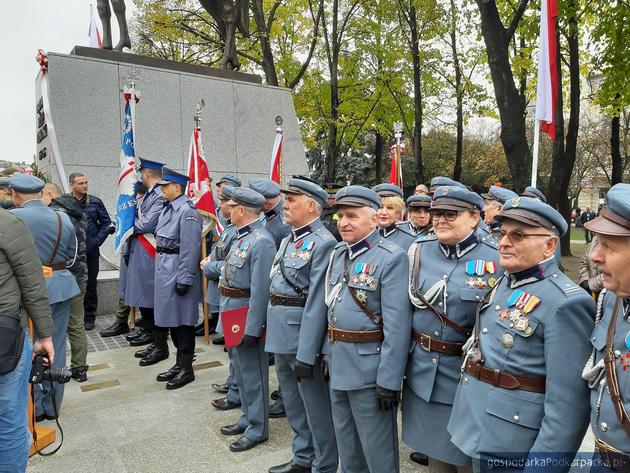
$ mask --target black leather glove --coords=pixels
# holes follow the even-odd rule
[[[586,281],[583,281],[579,284],[580,286],[581,287],[590,294],[591,292],[591,290],[589,286],[588,281],[584,280]]]
[[[175,291],[177,295],[181,296],[185,295],[188,291],[190,287],[190,285],[180,284],[182,283],[176,283],[176,286]]]
[[[376,385],[375,391],[376,395],[377,407],[381,410],[389,410],[396,407],[398,402],[398,392],[387,389],[380,386]]]
[[[327,357],[325,354],[321,359],[320,366],[320,370],[325,382],[328,382],[330,377],[329,374],[329,370],[328,366]]]
[[[123,254],[123,258],[125,265],[129,266],[129,254]]]
[[[116,231],[115,223],[110,223],[110,224],[107,229],[107,234],[110,235],[114,234]]]
[[[242,339],[240,344],[244,347],[249,348],[255,347],[258,343],[259,341],[259,337],[257,337],[245,334]]]
[[[303,379],[313,379],[313,365],[301,362],[296,359],[294,366],[294,374],[297,381],[299,382]]]

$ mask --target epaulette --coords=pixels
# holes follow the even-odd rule
[[[496,239],[491,235],[489,234],[485,236],[479,235],[478,233],[478,235],[480,242],[485,244],[489,246],[494,249],[498,249],[498,243]]]
[[[196,208],[192,201],[188,200],[187,201],[187,205],[188,203],[189,207],[196,210]]]
[[[546,278],[553,282],[557,286],[560,291],[568,297],[571,297],[572,295],[579,294],[588,295],[581,287],[577,285],[570,279],[565,275],[559,271]]]
[[[430,234],[418,236],[416,239],[416,241],[421,241],[423,242],[428,241],[432,241],[437,240],[437,236],[433,233],[430,233]]]
[[[321,230],[326,230],[325,227],[320,227],[314,232],[324,241],[326,241],[330,239],[334,238],[330,232],[328,231],[323,231]]]
[[[397,226],[398,230],[411,236],[416,236],[411,230],[409,227],[408,222],[401,222],[397,224]]]
[[[376,244],[379,246],[383,248],[389,252],[393,254],[397,252],[398,251],[404,251],[397,245],[386,240],[381,240]]]
[[[343,241],[338,242],[335,246],[334,249],[337,249],[342,247],[346,245],[347,244]]]

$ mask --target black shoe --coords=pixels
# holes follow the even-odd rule
[[[428,465],[428,457],[425,455],[421,453],[417,452],[412,452],[410,455],[410,460],[418,464],[423,465]]]
[[[237,424],[230,424],[232,425],[223,426],[220,430],[221,434],[229,436],[236,435],[240,435],[244,433],[246,429],[242,427]]]
[[[72,371],[71,377],[80,383],[87,381],[87,370],[84,368],[80,369],[79,369]]]
[[[178,353],[178,363],[181,368],[172,379],[167,382],[166,387],[167,390],[171,390],[178,389],[186,385],[195,380],[194,370],[192,365],[194,356],[194,354]]]
[[[275,401],[279,399],[280,397],[280,392],[279,390],[275,390],[271,393],[270,398]]]
[[[203,322],[195,326],[195,332],[196,336],[204,336],[205,334],[205,329],[204,324]],[[211,335],[217,333],[211,322],[209,325],[209,335]]]
[[[87,331],[92,330],[95,328],[95,324],[94,320],[86,320],[85,323],[85,330]]]
[[[283,464],[271,467],[268,471],[270,473],[305,473],[311,471],[311,467],[306,467],[301,465],[295,464],[290,461],[290,462]]]
[[[38,423],[42,422],[45,420],[55,420],[55,416],[53,416],[46,414],[43,414],[36,416],[35,421]]]
[[[129,333],[130,329],[128,324],[125,322],[121,322],[117,319],[113,324],[100,332],[100,337],[110,337]]]
[[[225,343],[224,337],[219,337],[212,340],[212,344],[215,345],[224,345]]]
[[[126,335],[125,339],[129,342],[143,335],[145,331],[143,327],[137,327],[132,331]]]
[[[225,398],[218,398],[220,399],[215,399],[211,401],[211,405],[215,408],[223,411],[235,409],[240,407],[242,405],[230,401]]]
[[[142,366],[149,366],[157,363],[168,358],[169,356],[169,351],[167,342],[168,332],[155,332],[153,335],[153,341],[154,349],[145,357],[140,360],[139,365]]]
[[[286,417],[286,413],[283,407],[276,402],[275,403],[269,406],[269,418],[281,418]]]
[[[159,373],[155,379],[159,382],[163,382],[172,380],[177,374],[180,370],[181,368],[179,364],[180,362],[179,356],[178,355],[176,364],[174,365],[165,372]]]
[[[134,357],[139,358],[143,358],[149,355],[155,348],[156,347],[152,344],[151,344],[146,347],[146,348],[139,350],[134,353]]]
[[[258,445],[267,441],[267,439],[262,439],[257,441],[255,440],[251,440],[243,436],[238,440],[230,445],[229,448],[232,452],[241,452],[249,450],[257,446]]]
[[[130,347],[131,346],[140,346],[147,345],[153,342],[154,334],[150,332],[144,331],[143,331],[141,335],[135,338],[129,342]]]
[[[227,394],[229,390],[229,388],[228,384],[222,384],[214,383],[212,384],[211,385],[212,389],[219,393]]]

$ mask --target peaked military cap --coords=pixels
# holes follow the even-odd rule
[[[381,198],[374,190],[361,186],[355,185],[351,185],[342,188],[336,193],[335,197],[337,205],[341,206],[360,207],[370,207],[377,211],[380,208]]]
[[[240,187],[241,185],[241,180],[236,177],[232,175],[223,175],[218,182],[218,184],[225,183],[234,187]]]
[[[511,190],[505,188],[500,186],[492,185],[487,193],[481,194],[484,199],[495,200],[503,204],[509,199],[517,197],[517,194]]]
[[[267,178],[256,178],[249,181],[249,187],[260,194],[262,194],[266,199],[273,198],[277,197],[280,193],[280,186],[275,182]]]
[[[461,187],[465,187],[465,185],[459,182],[449,178],[442,176],[437,176],[432,178],[430,184],[430,193],[434,193],[437,188],[442,186]]]
[[[528,197],[521,197],[517,196],[507,200],[503,206],[501,212],[494,218],[499,221],[509,219],[516,220],[531,226],[537,226],[546,228],[561,236],[565,234],[568,228],[567,222],[561,214],[551,206],[540,200]]]
[[[235,205],[245,205],[243,206],[259,209],[262,207],[265,202],[265,197],[258,192],[248,187],[237,187],[233,189],[231,197],[227,204],[234,206]]]
[[[171,183],[176,183],[181,185],[186,186],[190,178],[183,174],[166,167],[162,167],[162,180],[157,184],[161,185],[165,185]]]
[[[382,183],[373,187],[372,190],[376,192],[381,198],[386,197],[397,197],[404,198],[403,190],[398,186],[388,183]]]
[[[406,204],[408,208],[430,208],[432,200],[431,196],[427,195],[412,195],[407,199]]]
[[[584,224],[585,228],[596,233],[614,236],[630,236],[630,184],[620,183],[613,186],[608,192],[605,206],[601,211],[599,216],[592,220]]]
[[[325,206],[328,195],[319,185],[312,181],[299,178],[295,178],[290,180],[286,189],[282,189],[282,192],[286,194],[295,194],[304,195],[313,199],[322,206]]]
[[[10,178],[7,176],[1,176],[0,179],[0,189],[5,188],[9,188],[10,186]]]
[[[547,203],[547,199],[544,193],[535,187],[531,186],[527,186],[521,196],[535,198]]]
[[[39,192],[44,188],[45,182],[41,179],[34,176],[22,173],[15,173],[10,176],[9,180],[9,184],[12,189],[20,193],[29,194],[33,194]]]
[[[165,164],[156,161],[143,158],[139,158],[140,160],[140,169],[146,168],[147,169],[161,170],[165,165]]]
[[[219,191],[221,200],[227,200],[231,199],[233,191],[237,188],[236,187],[229,185],[223,185],[220,189]]]
[[[464,210],[475,211],[479,211],[483,208],[484,202],[482,198],[476,193],[462,186],[441,186],[436,189],[433,195],[433,200],[431,204],[431,209],[440,210],[451,210],[460,211]]]

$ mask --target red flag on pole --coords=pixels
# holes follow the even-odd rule
[[[540,121],[541,130],[550,136],[551,140],[555,140],[555,129],[554,114],[557,102],[558,90],[557,55],[556,21],[558,14],[558,7],[557,0],[542,0],[540,23],[540,41],[536,106],[536,120]]]
[[[100,33],[97,26],[93,11],[92,5],[90,5],[90,23],[89,27],[88,34],[90,41],[90,47],[95,48],[101,48],[102,46],[101,38]]]
[[[279,127],[276,131],[276,133],[271,160],[270,175],[270,179],[276,183],[281,184],[281,164],[282,154],[283,136],[282,131]]]
[[[391,147],[391,152],[392,160],[389,179],[389,183],[396,185],[402,189],[403,187],[402,171],[401,154],[401,144],[396,144]]]
[[[187,185],[186,193],[193,202],[201,215],[208,218],[208,222],[204,222],[204,228],[210,223],[210,219],[215,221],[219,235],[223,229],[218,220],[207,163],[205,159],[200,137],[201,129],[197,127],[193,131],[191,140],[188,169],[188,175],[190,179]]]

